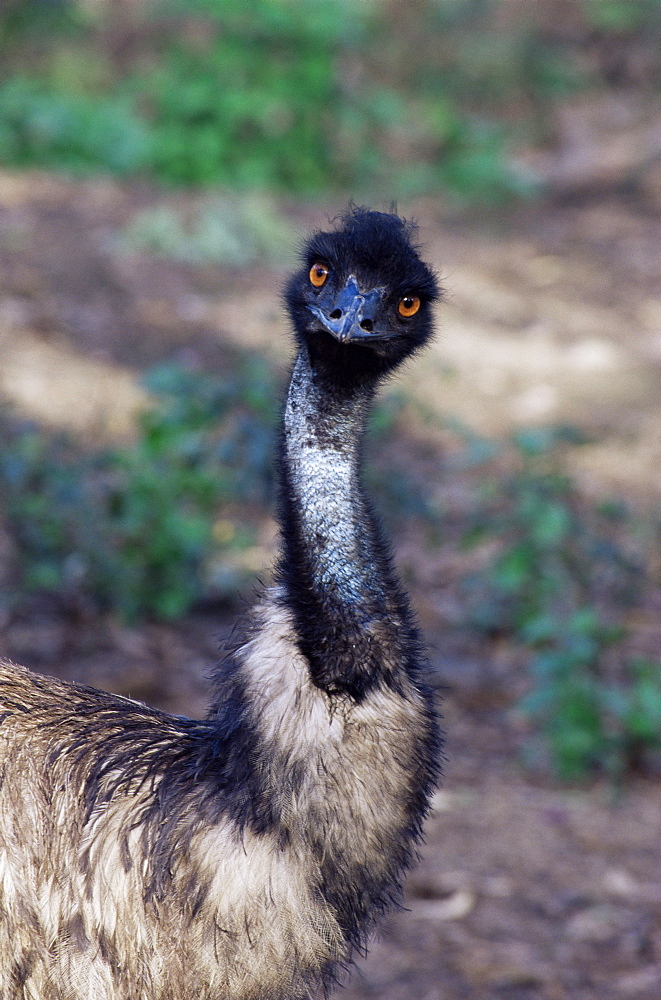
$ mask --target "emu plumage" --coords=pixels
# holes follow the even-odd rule
[[[413,229],[397,216],[354,208],[329,232],[315,234],[304,247],[301,266],[285,292],[299,348],[284,409],[279,462],[281,551],[274,582],[252,614],[245,641],[216,670],[210,715],[201,722],[170,716],[130,700],[38,675],[0,660],[0,997],[7,1000],[300,1000],[330,986],[366,941],[377,917],[398,898],[438,773],[439,736],[432,696],[424,682],[419,634],[361,482],[360,449],[368,408],[379,383],[431,336],[431,306],[438,294],[436,282],[412,243]]]

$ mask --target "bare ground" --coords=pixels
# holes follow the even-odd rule
[[[586,790],[559,788],[547,777],[526,775],[519,761],[526,725],[510,710],[522,675],[507,644],[467,653],[448,642],[445,627],[452,618],[448,558],[410,531],[398,539],[398,550],[426,631],[433,641],[434,672],[446,690],[444,709],[447,736],[445,778],[428,825],[422,861],[408,882],[406,911],[390,917],[378,942],[350,979],[345,997],[390,1000],[592,1000],[657,1000],[661,994],[661,797],[658,780],[635,778],[619,798],[602,782]],[[411,207],[423,223],[422,238],[447,290],[437,345],[405,377],[406,390],[428,408],[428,424],[411,430],[424,445],[429,475],[441,477],[448,440],[437,418],[452,414],[483,434],[497,435],[518,425],[568,421],[586,430],[592,440],[568,459],[583,491],[590,495],[618,493],[657,511],[661,489],[661,323],[658,219],[648,205],[617,199],[529,207],[489,218],[457,218],[431,200]],[[135,373],[163,357],[192,357],[217,368],[230,364],[232,347],[260,350],[283,367],[289,352],[278,297],[279,271],[199,269],[117,251],[116,234],[143,206],[167,199],[147,189],[2,173],[0,177],[0,396],[39,420],[92,438],[130,434],[132,415],[146,400]],[[175,712],[203,713],[206,672],[229,625],[216,615],[199,613],[177,627],[150,625],[132,631],[109,619],[66,620],[38,601],[19,619],[0,621],[0,651],[32,667],[134,695]],[[640,622],[646,650],[661,651],[658,606]],[[290,212],[294,232],[323,222],[329,212],[310,207]]]

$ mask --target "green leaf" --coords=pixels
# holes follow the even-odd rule
[[[547,502],[539,505],[531,533],[534,540],[538,545],[545,547],[557,547],[569,533],[571,522],[571,514],[565,505],[553,502]]]
[[[528,580],[535,569],[536,559],[534,550],[527,541],[513,546],[504,553],[495,565],[493,572],[493,578],[496,586],[507,592],[513,592],[519,590]]]

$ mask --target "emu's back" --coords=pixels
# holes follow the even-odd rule
[[[239,807],[223,789],[222,763],[211,759],[218,749],[211,746],[205,725],[161,714],[129,700],[34,675],[12,664],[0,664],[0,994],[6,1000],[29,997],[41,1000],[179,1000],[183,997],[224,998],[306,996],[311,982],[326,978],[335,962],[348,958],[343,936],[331,914],[314,896],[315,879],[293,844],[288,845],[238,819]]]
[[[241,864],[242,854],[218,837],[211,854],[198,823],[188,830],[186,842],[176,843],[176,816],[155,812],[162,786],[163,769],[181,758],[180,741],[188,736],[176,722],[127,700],[33,675],[19,667],[2,663],[0,670],[0,775],[0,996],[9,1000],[31,996],[40,1000],[174,997],[224,994],[217,984],[219,967],[216,916],[200,918],[219,871],[213,867],[222,853],[223,864]],[[171,824],[170,858],[158,851],[162,833],[157,824]],[[191,808],[184,788],[177,809]]]

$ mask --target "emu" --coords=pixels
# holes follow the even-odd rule
[[[370,404],[380,383],[432,336],[431,306],[440,294],[435,277],[419,256],[413,225],[393,215],[352,207],[330,230],[311,235],[285,294],[297,341],[297,354],[283,412],[279,460],[281,552],[273,580],[249,620],[244,640],[215,670],[210,712],[201,722],[166,714],[129,699],[32,673],[7,661],[0,662],[0,996],[5,1000],[298,1000],[329,990],[365,944],[378,917],[399,899],[403,876],[414,855],[439,769],[439,729],[417,627],[361,479],[361,445]]]

